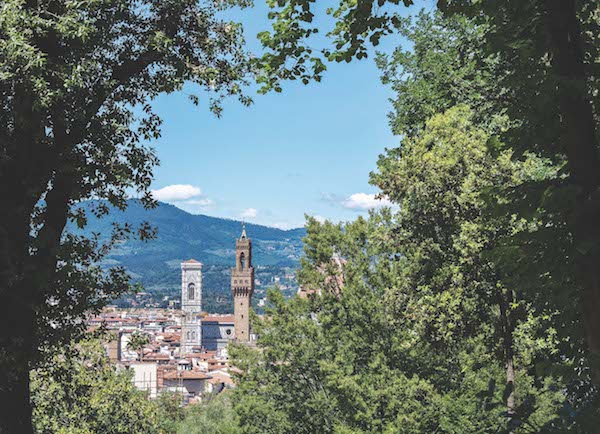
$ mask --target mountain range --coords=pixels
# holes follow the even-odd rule
[[[95,233],[101,234],[101,238],[108,238],[115,223],[130,223],[135,227],[146,221],[158,231],[155,239],[145,242],[138,240],[129,240],[119,243],[104,260],[103,266],[123,265],[135,280],[141,283],[148,289],[166,289],[178,287],[180,276],[180,262],[192,258],[205,263],[205,282],[213,286],[212,290],[226,289],[228,284],[228,268],[235,263],[235,240],[241,235],[242,223],[238,221],[202,215],[191,214],[172,205],[159,202],[155,209],[145,209],[139,200],[132,199],[124,212],[112,207],[108,215],[98,219],[88,212],[88,222],[84,230],[77,230],[72,223],[67,230],[88,235]],[[253,243],[253,262],[255,267],[260,266],[271,270],[297,268],[302,252],[302,239],[306,232],[304,228],[286,230],[248,223],[246,223],[246,230]],[[89,209],[95,204],[91,201],[79,205]]]

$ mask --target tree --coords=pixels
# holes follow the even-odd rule
[[[136,351],[138,355],[140,361],[143,361],[143,351],[145,347],[150,341],[148,335],[144,333],[136,331],[137,332],[132,333],[127,344],[127,347],[129,350]]]
[[[95,339],[87,339],[82,341],[71,343],[60,350],[53,351],[44,364],[31,373],[31,397],[33,404],[33,423],[36,432],[43,433],[85,434],[90,433],[160,433],[159,407],[154,402],[148,400],[145,393],[136,389],[132,381],[132,372],[125,370],[118,370],[109,360],[99,340]]]
[[[186,82],[194,104],[199,102],[198,92],[212,92],[211,109],[220,114],[219,99],[233,94],[245,105],[251,101],[240,91],[250,72],[249,58],[244,51],[240,24],[219,20],[218,9],[246,5],[245,1],[220,3],[185,0],[131,0],[73,2],[61,0],[5,0],[0,8],[0,187],[3,213],[0,218],[0,386],[0,401],[5,404],[0,432],[31,433],[28,372],[35,366],[39,348],[69,339],[84,329],[82,317],[128,289],[128,277],[121,267],[104,273],[97,264],[111,244],[101,245],[97,239],[63,234],[66,222],[73,219],[79,227],[85,226],[86,215],[72,206],[88,198],[103,199],[92,211],[97,215],[106,214],[109,204],[123,209],[128,192],[137,191],[146,206],[154,204],[148,190],[156,158],[147,141],[160,135],[160,119],[153,113],[149,102],[160,93],[180,90]],[[125,225],[115,228],[113,241],[135,233],[145,240],[154,233],[146,224],[138,229]]]
[[[527,220],[496,212],[495,205],[506,201],[506,193],[530,182],[541,182],[548,178],[554,178],[558,169],[549,160],[530,155],[522,162],[513,159],[511,150],[505,149],[482,130],[474,127],[471,114],[463,105],[431,118],[422,133],[414,139],[405,139],[400,147],[379,158],[379,173],[373,175],[372,181],[400,206],[397,231],[407,271],[404,275],[404,284],[417,293],[414,310],[415,321],[428,331],[424,339],[442,342],[454,339],[482,339],[484,353],[493,354],[505,369],[503,393],[510,429],[516,429],[525,423],[540,429],[553,418],[541,423],[539,412],[545,405],[541,396],[546,394],[547,380],[556,383],[559,377],[589,381],[585,375],[580,377],[575,370],[565,375],[568,369],[561,357],[580,357],[577,350],[568,350],[557,357],[561,345],[572,340],[570,334],[577,325],[576,313],[571,309],[549,302],[550,297],[540,291],[526,291],[532,283],[513,278],[505,263],[506,249],[519,234],[529,234],[544,224],[534,217]],[[531,374],[530,369],[541,359],[552,366],[544,373]],[[401,290],[397,296],[401,306],[410,306],[406,293]],[[545,385],[536,391],[531,384]],[[555,395],[556,405],[563,399]],[[563,316],[557,314],[558,308],[563,310]],[[563,290],[574,290],[564,284]]]
[[[232,392],[232,402],[243,432],[248,433],[273,433],[332,432],[336,419],[334,413],[336,405],[324,384],[325,379],[321,374],[320,364],[331,359],[327,355],[327,344],[320,328],[311,318],[306,301],[296,298],[286,302],[282,294],[273,288],[268,290],[268,300],[272,307],[266,308],[266,320],[253,319],[253,329],[259,336],[258,350],[245,346],[230,346],[230,356],[241,372],[236,379],[236,387]]]
[[[541,71],[535,63],[529,64],[529,59],[508,59],[498,54],[489,55],[485,49],[490,25],[459,16],[449,17],[436,13],[420,15],[416,20],[402,28],[402,33],[415,45],[411,51],[399,48],[390,56],[379,55],[378,63],[383,70],[384,81],[395,91],[394,113],[390,114],[390,124],[396,133],[411,137],[422,130],[427,115],[465,102],[473,106],[473,122],[480,128],[502,140],[490,145],[497,149],[513,149],[513,159],[530,165],[534,152],[547,163],[529,170],[540,170],[539,175],[513,188],[497,188],[489,204],[497,215],[510,215],[534,223],[504,238],[492,253],[508,287],[517,288],[528,297],[560,313],[553,315],[552,326],[579,346],[583,332],[581,310],[585,307],[575,260],[579,255],[571,214],[573,207],[573,185],[565,173],[565,158],[546,145],[555,142],[560,124],[554,101],[552,76]],[[569,383],[568,397],[580,409],[592,407],[597,396],[589,381],[579,378]],[[575,355],[573,362],[585,373],[595,364],[583,348],[580,352],[563,349]],[[401,154],[400,150],[393,150],[383,159],[392,164]],[[387,183],[388,195],[395,196],[393,185],[403,189],[391,179]],[[525,86],[526,81],[518,77],[531,75],[535,85]],[[531,150],[526,150],[524,144],[531,144]],[[386,184],[383,175],[378,179]]]
[[[308,219],[305,253],[298,279],[306,288],[321,289],[306,300],[297,298],[286,302],[281,295],[271,290],[266,319],[256,324],[259,350],[240,348],[230,352],[241,372],[237,379],[235,407],[245,432],[289,433],[296,432],[547,432],[573,425],[573,416],[565,416],[568,383],[589,383],[589,378],[572,365],[582,348],[553,327],[558,325],[556,307],[521,289],[505,276],[496,251],[506,237],[536,223],[498,216],[489,204],[497,188],[505,189],[554,172],[551,162],[532,156],[524,163],[513,161],[510,150],[498,149],[490,135],[473,123],[470,111],[463,106],[433,117],[417,137],[404,139],[401,147],[382,157],[373,180],[400,208],[394,216],[389,209],[346,224],[321,223]],[[574,402],[574,414],[587,407],[589,402]],[[341,272],[344,280],[341,290],[336,283]]]
[[[595,314],[600,308],[600,230],[596,223],[600,218],[600,160],[597,141],[598,85],[597,73],[599,28],[596,2],[520,0],[489,1],[471,0],[439,0],[436,5],[447,16],[462,16],[486,27],[483,35],[483,52],[501,63],[504,75],[495,75],[500,93],[496,94],[496,99],[504,98],[506,113],[518,127],[505,143],[517,150],[517,157],[528,151],[541,154],[555,161],[566,163],[559,183],[532,186],[527,200],[532,208],[544,209],[546,195],[559,201],[558,209],[550,209],[549,213],[560,214],[570,228],[574,248],[565,259],[581,286],[582,309],[588,346],[595,358],[600,357],[600,317]],[[389,5],[413,5],[413,0],[366,2],[343,1],[327,11],[336,25],[328,35],[334,44],[316,49],[307,43],[319,30],[313,23],[315,2],[307,0],[286,0],[269,3],[272,9],[273,31],[260,33],[261,39],[268,52],[262,57],[264,76],[260,78],[265,92],[272,89],[280,92],[282,79],[320,80],[325,68],[325,61],[349,61],[366,57],[368,44],[377,45],[380,38],[407,24]],[[479,56],[472,60],[487,62],[488,56]],[[538,267],[532,260],[529,265]],[[518,104],[508,104],[516,99]]]
[[[398,32],[411,43],[411,47],[398,46],[390,54],[378,53],[375,61],[382,73],[382,82],[392,90],[393,111],[388,115],[391,128],[394,134],[409,137],[417,136],[431,117],[458,105],[467,105],[472,112],[473,121],[491,134],[500,136],[516,128],[515,121],[511,122],[506,113],[509,108],[523,103],[512,96],[508,97],[506,88],[501,83],[501,78],[506,75],[508,67],[498,55],[489,55],[485,49],[485,39],[490,27],[476,23],[471,19],[460,16],[446,17],[438,11],[428,12],[422,11],[415,16],[403,20]]]
[[[543,135],[541,139],[530,136],[524,144],[510,143],[515,149],[539,152],[565,162],[564,171],[569,177],[557,186],[547,186],[543,194],[549,196],[562,196],[558,205],[573,239],[573,248],[564,259],[572,262],[574,273],[581,288],[582,310],[588,347],[594,360],[600,355],[600,320],[595,312],[600,308],[600,233],[596,223],[600,218],[600,163],[596,133],[598,99],[596,74],[598,39],[597,5],[592,2],[569,1],[527,2],[506,1],[494,5],[487,3],[481,6],[486,20],[491,27],[487,40],[491,48],[514,66],[514,71],[502,82],[514,91],[532,99],[521,115],[510,113],[516,120],[533,123],[532,131],[541,131],[544,125],[556,125],[551,130],[554,136]],[[449,11],[470,14],[477,13],[477,6],[469,2],[449,2]],[[557,200],[546,208],[543,197],[537,204],[540,209],[552,212]],[[534,94],[530,91],[541,83],[546,95]],[[600,369],[596,362],[595,370]]]
[[[177,431],[177,427],[184,419],[186,414],[182,402],[181,395],[175,392],[168,392],[164,390],[158,394],[155,403],[155,407],[157,411],[161,432],[171,434]]]
[[[184,418],[178,425],[177,432],[184,434],[202,434],[206,433],[223,434],[241,434],[241,430],[238,424],[236,415],[233,410],[232,404],[227,395],[221,396],[209,397],[207,401],[199,404],[192,404],[186,408]]]

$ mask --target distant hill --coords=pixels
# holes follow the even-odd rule
[[[241,232],[241,222],[202,215],[193,215],[169,204],[161,203],[154,209],[146,211],[138,200],[130,200],[125,211],[114,209],[105,217],[98,219],[90,215],[88,224],[82,232],[88,235],[99,233],[107,237],[111,232],[113,223],[130,223],[135,226],[147,221],[158,230],[157,238],[148,242],[129,240],[117,246],[107,258],[104,265],[123,265],[134,278],[150,288],[176,288],[179,283],[180,263],[184,260],[193,258],[204,263],[206,272],[210,274],[210,270],[223,276],[209,276],[207,284],[215,289],[225,289],[228,282],[227,269],[233,265],[235,256],[235,241]],[[266,266],[270,269],[297,267],[302,250],[302,238],[306,233],[304,228],[286,230],[246,223],[247,234],[253,240],[253,261],[255,266]],[[94,203],[86,202],[80,206],[89,208]],[[67,230],[76,231],[72,224]]]

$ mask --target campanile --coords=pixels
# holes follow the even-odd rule
[[[182,277],[181,299],[182,315],[181,339],[180,354],[183,359],[187,353],[191,353],[194,347],[200,347],[202,342],[201,333],[201,321],[200,319],[202,299],[202,263],[193,259],[181,263]]]
[[[254,290],[254,269],[252,265],[252,244],[251,239],[247,237],[246,232],[245,225],[243,225],[240,238],[236,240],[236,263],[235,267],[231,269],[231,288],[234,301],[234,313],[235,339],[239,342],[250,342],[250,332],[249,311],[251,300]]]

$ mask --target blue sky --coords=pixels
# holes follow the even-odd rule
[[[284,228],[303,226],[305,213],[337,221],[354,219],[376,204],[371,197],[378,191],[368,183],[370,171],[375,170],[378,156],[387,148],[398,146],[398,138],[391,134],[386,114],[390,111],[391,91],[380,83],[379,74],[371,55],[368,59],[347,64],[330,64],[322,82],[305,86],[299,83],[286,83],[282,94],[256,95],[252,106],[245,107],[233,100],[226,102],[220,120],[211,114],[206,103],[195,107],[183,93],[162,96],[154,102],[155,111],[164,119],[161,138],[153,144],[162,163],[156,168],[153,186],[156,197],[192,213],[237,219]],[[255,9],[242,11],[240,16],[250,48],[257,52],[256,32],[268,28],[267,8],[258,0]],[[398,36],[390,36],[378,49],[388,52],[402,42]]]

